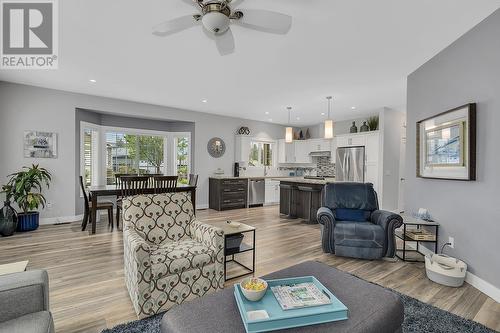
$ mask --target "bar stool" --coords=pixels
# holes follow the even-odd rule
[[[294,195],[293,194],[296,188],[296,187],[291,185],[285,184],[280,184],[280,209],[280,214],[287,215],[288,218],[294,218],[295,213],[294,215],[292,212]],[[284,191],[288,192],[289,194],[288,202],[286,205],[282,205],[281,203],[283,203]]]
[[[307,192],[308,194],[306,198],[307,198],[306,204],[307,210],[307,219],[304,220],[308,224],[317,224],[316,217],[312,216],[313,207],[312,206],[312,199],[313,193],[320,192],[321,192],[321,188],[317,188],[305,186],[298,186],[298,190],[302,192]]]

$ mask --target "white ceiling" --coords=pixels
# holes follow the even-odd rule
[[[404,110],[406,102],[406,76],[500,7],[499,0],[246,0],[239,8],[266,9],[293,15],[293,25],[288,35],[274,35],[233,26],[237,52],[221,57],[212,42],[198,26],[171,36],[161,38],[151,35],[151,26],[168,19],[196,12],[194,8],[180,0],[60,0],[60,69],[52,71],[0,71],[0,79],[39,86],[257,120],[287,123],[286,105],[294,106],[292,121],[298,125],[319,123],[325,118],[320,114],[326,111],[326,95],[333,95],[332,114],[336,121],[357,118],[383,106]]]

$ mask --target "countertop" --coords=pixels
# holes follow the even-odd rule
[[[325,185],[325,184],[335,182],[335,178],[333,177],[328,177],[323,180],[319,179],[306,179],[302,177],[290,177],[286,178],[273,178],[273,180],[289,182],[296,183],[306,184]]]
[[[281,180],[286,179],[303,178],[301,177],[279,176],[243,176],[237,177],[226,175],[213,175],[208,178],[217,179],[266,179]]]

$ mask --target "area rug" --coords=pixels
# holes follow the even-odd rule
[[[405,319],[403,325],[403,333],[453,333],[457,332],[478,333],[494,333],[495,331],[491,330],[480,324],[470,320],[465,319],[451,313],[421,302],[411,297],[396,292],[403,300],[405,311]],[[125,324],[119,325],[111,329],[106,329],[101,333],[160,333],[160,323],[162,316],[161,314],[148,318],[135,321]]]

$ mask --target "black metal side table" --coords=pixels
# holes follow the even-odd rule
[[[211,223],[208,223],[222,229],[224,232],[224,277],[225,281],[252,274],[254,275],[255,269],[256,228],[242,223],[237,228],[232,226],[226,222],[215,222]],[[252,244],[247,244],[244,239],[239,247],[233,248],[227,248],[227,239],[232,236],[239,234],[249,234],[252,233]],[[241,267],[245,272],[235,276],[227,277],[227,264],[232,262]],[[235,255],[252,251],[252,266],[250,267],[242,263],[235,258]]]
[[[437,253],[438,239],[439,223],[432,221],[427,221],[406,215],[402,215],[403,219],[403,223],[402,227],[395,231],[395,235],[397,239],[401,240],[403,245],[402,248],[398,248],[396,243],[396,257],[404,261],[413,262],[420,262],[424,261],[424,254],[419,249],[420,243],[425,243],[432,244],[434,249],[434,253]],[[410,238],[406,232],[416,229],[416,230],[421,230],[425,228],[426,230],[431,229],[429,232],[435,236],[433,240],[421,240]],[[415,248],[408,248],[408,245],[415,245]]]

